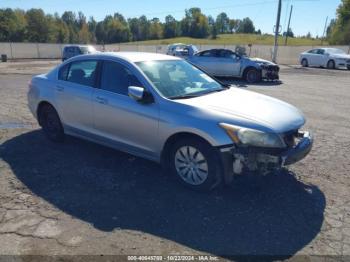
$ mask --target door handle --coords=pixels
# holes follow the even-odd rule
[[[64,91],[64,87],[62,86],[56,86],[56,90],[60,92],[63,92]]]
[[[105,98],[101,97],[98,97],[100,96],[96,97],[96,101],[101,104],[107,104],[108,102],[109,101]]]

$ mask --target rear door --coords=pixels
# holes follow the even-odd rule
[[[229,50],[221,50],[217,52],[217,73],[218,75],[227,76],[239,76],[240,72],[240,61],[236,55],[236,54]]]
[[[59,70],[59,74],[58,81],[55,87],[55,94],[56,102],[60,116],[66,128],[90,132],[93,128],[92,109],[92,96],[94,88],[96,84],[96,72],[98,61],[96,60],[81,60],[72,62],[66,65]]]
[[[317,60],[318,61],[319,60],[318,57],[318,49],[312,49],[314,50],[310,50],[307,54],[307,57],[309,65],[317,66],[318,64]]]
[[[325,61],[326,56],[325,54],[325,50],[323,49],[318,49],[317,52],[316,60],[316,64],[319,66],[324,66],[326,64]]]
[[[193,56],[192,55],[192,60],[194,63],[196,65],[211,75],[217,75],[219,72],[217,68],[218,57],[216,55],[216,50],[212,49],[213,50],[207,50],[199,53]]]
[[[122,150],[149,158],[157,157],[156,149],[158,132],[158,121],[159,111],[157,103],[143,104],[134,100],[128,96],[128,86],[135,86],[144,87],[135,75],[130,67],[119,62],[106,60],[103,61],[100,75],[99,88],[95,89],[93,95],[93,109],[95,133],[104,138],[106,142],[110,141]]]

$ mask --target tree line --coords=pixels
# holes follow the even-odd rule
[[[337,15],[336,19],[331,20],[331,21],[327,29],[327,37],[330,44],[345,44],[350,45],[350,0],[342,0],[342,1],[337,10]]]
[[[261,34],[260,30],[255,31],[255,26],[250,18],[238,19],[229,18],[225,12],[220,13],[216,18],[203,14],[200,8],[195,7],[185,10],[185,16],[179,21],[170,15],[166,16],[164,22],[161,22],[159,18],[148,19],[145,15],[127,19],[121,13],[114,13],[114,15],[107,15],[103,20],[98,22],[92,17],[87,18],[82,12],[75,13],[71,11],[64,12],[61,16],[58,14],[45,14],[42,9],[31,9],[27,11],[19,9],[0,9],[0,42],[28,42],[51,43],[79,43],[83,44],[92,43],[104,44],[170,38],[181,36],[185,36],[197,38],[216,38],[218,34],[233,33],[252,33]]]

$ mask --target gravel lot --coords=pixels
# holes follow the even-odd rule
[[[240,255],[262,255],[285,256],[296,260],[306,255],[350,255],[350,71],[292,67],[283,66],[281,72],[282,83],[267,83],[246,86],[243,82],[228,80],[244,88],[273,96],[294,104],[303,111],[307,119],[306,129],[312,130],[315,138],[314,148],[307,158],[278,174],[263,177],[243,176],[236,178],[232,186],[209,194],[202,194],[186,190],[163,172],[158,165],[111,149],[73,138],[68,138],[64,144],[54,144],[46,140],[28,109],[26,100],[27,84],[33,74],[45,72],[59,61],[14,62],[0,65],[0,254],[61,255],[86,254],[96,255],[133,254],[147,255],[192,254],[210,254],[240,260]]]

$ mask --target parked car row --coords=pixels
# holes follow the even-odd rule
[[[249,83],[254,83],[263,80],[279,80],[279,66],[272,62],[258,58],[251,58],[246,55],[239,54],[228,49],[210,49],[199,52],[197,48],[193,45],[178,44],[168,45],[167,54],[184,58],[188,60],[192,64],[202,69],[212,76],[223,77],[236,77],[244,79]]]

